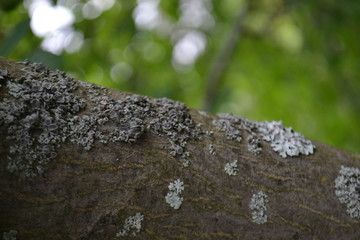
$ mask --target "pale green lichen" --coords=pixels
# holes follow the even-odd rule
[[[360,169],[352,167],[341,166],[338,177],[335,180],[335,193],[341,203],[345,204],[347,208],[347,212],[352,218],[356,218],[360,219]]]
[[[116,237],[128,237],[126,236],[134,237],[140,232],[141,228],[142,221],[143,221],[145,216],[138,212],[133,216],[128,217],[125,221],[122,229],[117,233],[116,232]]]
[[[267,194],[266,195],[263,191],[259,191],[258,193],[252,195],[252,197],[249,206],[251,210],[252,218],[253,222],[257,224],[263,224],[267,222],[267,217],[266,213],[267,209],[267,203],[269,202]]]
[[[230,114],[218,114],[219,119],[213,120],[213,125],[220,131],[224,132],[226,137],[235,141],[236,142],[240,142],[242,138],[242,133],[245,131],[250,134],[248,141],[249,146],[248,147],[249,151],[255,154],[259,154],[261,150],[260,142],[259,138],[261,137],[264,141],[269,142],[274,151],[278,152],[281,157],[285,158],[288,156],[297,156],[301,154],[308,155],[313,153],[316,147],[312,143],[311,141],[304,138],[304,136],[299,133],[293,131],[292,128],[283,126],[281,121],[274,121],[270,122],[266,121],[262,122],[251,121],[246,119],[234,116]]]
[[[270,122],[264,121],[266,122],[257,122],[256,124],[260,135],[264,140],[269,142],[274,151],[278,152],[280,156],[284,158],[288,156],[297,156],[301,154],[308,155],[313,153],[315,149],[315,145],[313,145],[311,141],[304,138],[304,136],[297,132],[294,132],[291,127],[284,127],[281,121],[274,121]]]
[[[179,209],[183,201],[183,199],[180,195],[184,189],[183,182],[179,179],[178,179],[173,182],[170,182],[168,187],[169,191],[165,197],[166,202],[173,208],[175,209]]]

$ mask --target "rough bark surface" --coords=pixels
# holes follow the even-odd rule
[[[251,131],[241,131],[243,140],[239,142],[230,140],[212,124],[219,116],[187,109],[179,106],[191,116],[193,131],[200,127],[199,139],[186,133],[186,127],[179,130],[186,142],[179,148],[182,143],[156,130],[156,124],[129,126],[130,130],[134,128],[140,131],[129,135],[125,138],[117,136],[120,141],[94,141],[87,150],[73,139],[57,143],[55,148],[57,155],[50,157],[51,161],[42,164],[38,173],[24,171],[36,167],[34,162],[27,166],[21,159],[15,160],[22,166],[19,171],[8,166],[10,162],[21,153],[12,153],[10,148],[15,140],[7,140],[9,130],[0,118],[0,232],[10,240],[11,230],[17,230],[16,239],[78,239],[227,239],[360,239],[360,219],[349,215],[345,204],[341,203],[336,195],[334,182],[342,166],[360,168],[360,155],[340,150],[318,142],[312,142],[316,147],[314,154],[282,158],[264,139],[259,140],[262,151],[258,154],[250,151],[246,140]],[[29,75],[25,64],[0,58],[0,86],[0,103],[14,98],[9,92],[9,82]],[[253,211],[249,206],[255,194],[261,191],[267,195],[266,220],[263,224],[255,223],[252,216]],[[165,197],[171,190],[168,185],[178,179],[184,183],[180,196],[183,201],[177,210],[166,202]],[[80,87],[73,93],[86,101],[86,106],[72,113],[79,116],[90,115],[96,101],[91,100],[89,92]],[[121,101],[132,94],[110,90],[103,91],[108,97],[99,104],[109,105],[109,99]],[[237,175],[228,175],[223,167],[237,160]],[[104,130],[114,131],[118,123],[124,131],[125,123],[108,122],[103,125]],[[355,190],[360,195],[360,185]],[[144,219],[133,220],[141,215]],[[161,107],[162,100],[155,105]],[[102,107],[99,111],[110,109]],[[151,103],[157,100],[149,99]]]

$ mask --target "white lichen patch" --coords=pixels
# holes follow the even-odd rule
[[[134,237],[135,236],[140,232],[141,228],[141,224],[144,219],[144,215],[138,212],[133,216],[128,217],[125,221],[123,227],[116,235],[116,237],[123,237],[130,236]]]
[[[267,222],[267,217],[266,213],[267,209],[268,197],[263,191],[259,191],[258,193],[252,195],[252,197],[249,206],[251,210],[252,218],[253,222],[257,224],[263,224]]]
[[[225,167],[224,168],[225,171],[228,175],[233,176],[237,175],[238,170],[237,166],[238,168],[237,164],[237,160],[234,161],[230,163],[226,163]]]
[[[213,136],[214,134],[214,132],[212,131],[207,130],[206,129],[205,134],[209,136]]]
[[[293,131],[291,127],[284,127],[281,121],[274,121],[270,122],[266,121],[262,122],[257,122],[234,116],[230,114],[218,114],[219,119],[213,121],[213,125],[220,131],[225,132],[226,137],[235,141],[236,142],[240,142],[242,138],[241,133],[243,131],[247,131],[250,135],[248,142],[248,150],[253,153],[256,154],[260,153],[261,149],[259,142],[259,137],[268,142],[269,142],[274,151],[278,152],[280,156],[284,158],[288,156],[297,156],[301,154],[308,155],[313,153],[316,147],[312,143],[311,141],[304,138],[304,136],[299,133]]]
[[[179,209],[183,201],[183,199],[180,195],[184,189],[183,182],[179,179],[178,179],[173,182],[170,182],[168,187],[169,191],[165,197],[166,202],[173,208],[175,209]]]
[[[216,152],[215,148],[211,143],[208,147],[209,153],[212,155],[216,156]]]
[[[347,213],[353,218],[360,218],[360,169],[352,167],[341,166],[338,177],[335,180],[335,193],[341,203],[346,205],[347,209]]]

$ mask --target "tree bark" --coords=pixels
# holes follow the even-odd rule
[[[360,206],[360,177],[354,169],[360,168],[360,155],[338,149],[312,140],[317,149],[312,153],[300,154],[276,151],[273,142],[268,142],[261,133],[261,124],[228,115],[214,115],[189,109],[180,103],[165,99],[153,99],[132,94],[98,87],[72,79],[59,72],[52,72],[39,65],[0,58],[0,232],[4,232],[4,239],[34,239],[244,239],[360,239],[360,216],[348,214],[349,206],[341,203],[337,195],[334,182],[338,177],[342,166],[352,169],[355,181],[353,205]],[[251,135],[260,141],[252,145]],[[260,220],[256,221],[256,212]]]

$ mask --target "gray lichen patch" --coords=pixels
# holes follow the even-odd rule
[[[266,195],[263,191],[259,191],[258,193],[252,195],[252,197],[249,206],[251,210],[252,218],[253,222],[257,224],[263,224],[267,222],[267,217],[266,213],[267,209],[267,203],[269,202],[267,194]]]
[[[213,120],[213,124],[219,131],[224,132],[227,139],[230,139],[237,142],[241,142],[242,138],[241,131],[242,131],[241,124],[242,123],[241,118],[238,118],[233,116],[229,114],[217,114],[221,117],[217,120]]]
[[[161,136],[166,136],[171,144],[171,150],[170,154],[174,156],[178,155],[184,158],[189,154],[185,152],[185,147],[189,140],[199,140],[203,132],[199,124],[196,124],[192,119],[188,108],[182,103],[164,98],[160,99],[155,99],[155,107],[157,111],[156,117],[150,120],[147,128],[151,129]]]
[[[184,166],[188,166],[190,162],[190,153],[185,150],[188,141],[199,140],[203,132],[200,127],[192,119],[188,108],[182,103],[163,98],[154,100],[139,95],[128,95],[119,100],[112,99],[105,88],[73,79],[58,71],[54,72],[48,70],[43,65],[25,62],[25,68],[26,76],[16,77],[10,77],[6,71],[1,72],[1,82],[5,84],[9,97],[3,99],[0,103],[0,123],[6,130],[6,141],[9,146],[8,171],[21,173],[27,176],[36,176],[42,173],[46,165],[57,156],[57,150],[63,142],[68,141],[81,146],[86,150],[90,150],[96,142],[107,144],[119,142],[133,143],[150,131],[169,140],[169,153],[174,156],[179,156]]]
[[[341,203],[345,204],[347,208],[347,212],[352,218],[356,218],[360,219],[360,171],[358,168],[341,166],[338,177],[335,180],[335,193]]]
[[[152,100],[147,97],[135,95],[130,95],[121,100],[114,100],[108,97],[99,97],[95,98],[96,106],[93,110],[96,116],[98,117],[97,122],[101,125],[109,122],[111,127],[109,127],[98,134],[100,139],[104,143],[122,141],[130,143],[134,143],[138,139],[145,134],[146,131],[151,131],[160,136],[164,137],[169,141],[170,145],[169,149],[172,156],[180,156],[184,166],[188,166],[190,154],[185,149],[189,140],[199,140],[202,133],[201,128],[192,119],[188,109],[185,105],[179,102],[170,100],[165,98]]]
[[[4,81],[6,76],[8,75],[8,71],[6,70],[0,70],[0,88],[2,86],[2,82]]]
[[[236,142],[240,142],[242,138],[242,132],[246,131],[250,136],[248,139],[248,147],[249,151],[258,154],[261,150],[259,138],[261,138],[265,141],[269,142],[274,151],[278,152],[280,156],[284,158],[288,156],[297,156],[301,154],[308,155],[313,153],[316,147],[312,143],[311,141],[304,138],[304,136],[297,132],[294,132],[291,127],[284,127],[281,121],[274,121],[270,122],[266,121],[262,122],[251,121],[243,118],[234,116],[230,114],[218,114],[219,119],[213,121],[213,125],[220,131],[225,132],[226,137],[235,141]]]
[[[3,125],[7,130],[6,139],[9,143],[8,170],[11,172],[21,172],[28,176],[35,176],[42,173],[45,165],[57,156],[56,148],[68,138],[70,129],[70,123],[75,114],[85,107],[85,101],[73,94],[77,87],[76,82],[72,79],[59,72],[50,72],[41,65],[32,64],[28,64],[26,70],[28,75],[10,80],[6,82],[8,93],[13,98],[4,98],[0,105],[0,125]]]
[[[251,134],[247,137],[248,147],[248,151],[256,155],[260,154],[262,150],[262,147],[260,145],[260,138],[252,134]]]
[[[133,96],[128,96],[121,100],[114,100],[107,96],[93,97],[95,101],[95,107],[92,108],[92,115],[93,119],[88,123],[88,125],[93,123],[95,125],[93,129],[97,128],[93,135],[93,139],[98,139],[101,143],[120,142],[134,143],[144,134],[147,127],[147,119],[156,115],[148,98],[135,95]]]

